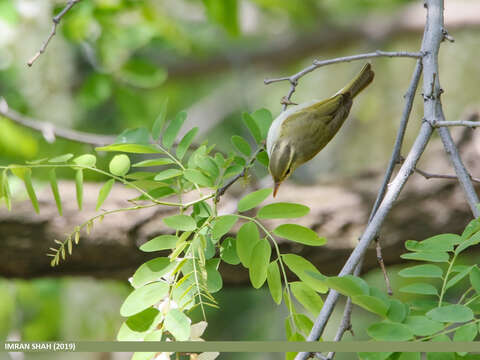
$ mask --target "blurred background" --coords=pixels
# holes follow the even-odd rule
[[[169,99],[169,118],[182,110],[188,111],[187,127],[199,126],[201,137],[228,152],[232,134],[248,135],[241,119],[241,112],[266,108],[275,116],[281,112],[280,100],[289,90],[288,82],[264,85],[264,78],[292,75],[315,60],[374,51],[419,51],[425,14],[421,1],[395,0],[374,1],[364,0],[82,0],[64,18],[46,51],[30,69],[25,64],[39,49],[49,34],[53,16],[65,6],[65,1],[0,0],[0,94],[2,106],[38,121],[51,123],[55,126],[99,134],[115,135],[127,128],[151,127],[165,99]],[[0,278],[0,339],[33,341],[76,340],[113,340],[122,321],[117,310],[129,292],[127,281],[81,277],[60,277],[53,278]],[[354,105],[350,117],[333,142],[311,162],[297,170],[291,182],[309,185],[328,179],[354,177],[367,169],[383,169],[387,163],[403,105],[403,95],[408,87],[415,59],[373,59],[376,80]],[[479,107],[480,9],[478,0],[447,0],[445,17],[449,31],[456,43],[444,43],[440,55],[441,81],[444,88],[443,103],[447,120],[461,119],[467,110]],[[283,340],[284,307],[276,307],[264,290],[257,291],[241,286],[227,288],[217,296],[222,310],[209,313],[209,325],[205,337],[210,340]],[[23,126],[9,118],[0,116],[0,163],[4,165],[63,154],[92,152],[91,146],[50,136]],[[324,67],[303,78],[293,98],[296,103],[335,94],[362,67],[362,61]],[[0,359],[125,359],[129,354],[3,354]],[[407,146],[414,140],[422,115],[421,101],[417,97],[406,139]],[[368,313],[356,308],[354,320],[355,339],[366,338],[362,324],[370,319]],[[383,287],[382,275],[373,270],[366,279]],[[274,359],[279,355],[251,354],[248,359]],[[243,354],[221,354],[220,359],[246,359]],[[105,166],[109,158],[99,156],[99,167]],[[266,176],[265,170],[258,169],[258,179]],[[89,175],[88,181],[102,180],[98,176]],[[326,337],[330,338],[336,329],[329,328]],[[394,286],[402,285],[400,279],[393,278]],[[333,323],[342,315],[334,314]]]

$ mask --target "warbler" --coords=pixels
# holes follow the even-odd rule
[[[268,132],[266,144],[269,161],[269,170],[274,182],[274,189],[273,196],[275,197],[282,182],[292,174],[297,167],[311,159],[326,146],[342,126],[350,111],[353,99],[365,88],[371,83],[374,77],[374,73],[371,68],[371,64],[367,63],[351,82],[331,97],[324,100],[313,100],[294,106],[283,112],[272,122]]]

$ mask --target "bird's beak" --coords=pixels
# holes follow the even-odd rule
[[[275,182],[274,186],[273,197],[275,197],[281,184],[281,182]]]

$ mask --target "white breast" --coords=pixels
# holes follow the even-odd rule
[[[267,153],[270,158],[275,142],[279,137],[281,132],[281,128],[284,121],[286,119],[292,114],[296,112],[312,105],[318,102],[320,100],[310,100],[312,101],[305,102],[299,105],[292,106],[278,115],[276,119],[272,123],[269,129],[266,143]]]

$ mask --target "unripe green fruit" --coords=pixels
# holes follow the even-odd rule
[[[127,174],[130,169],[130,160],[128,156],[124,154],[120,154],[113,157],[109,165],[109,169],[112,174],[118,176],[123,176]]]

